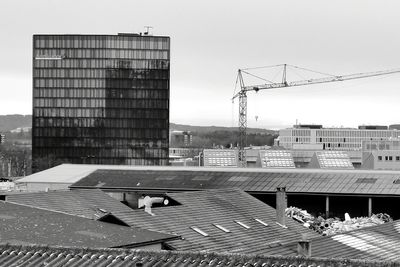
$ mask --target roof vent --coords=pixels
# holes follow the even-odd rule
[[[306,236],[302,236],[301,240],[299,242],[298,240],[297,252],[298,256],[309,257],[311,257],[311,242]]]
[[[168,205],[169,202],[168,199],[161,197],[153,197],[147,196],[143,198],[141,198],[139,199],[138,204],[138,208],[140,208],[145,207],[144,211],[153,216],[155,216],[151,209],[153,204],[156,203],[163,203],[164,205]]]

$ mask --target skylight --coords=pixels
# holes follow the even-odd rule
[[[193,226],[194,227],[190,227],[191,229],[200,234],[207,237],[208,236],[210,236],[208,234],[197,227]]]
[[[246,229],[249,229],[251,227],[239,221],[234,220],[236,221],[235,222]]]
[[[231,231],[222,226],[217,224],[213,224],[214,226],[223,231],[227,233],[230,233]]]
[[[268,224],[261,220],[256,218],[254,218],[254,220],[264,225],[264,226],[268,226]]]

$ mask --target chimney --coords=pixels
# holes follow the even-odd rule
[[[306,236],[302,236],[302,238],[298,243],[297,248],[297,252],[298,256],[309,257],[311,257],[311,241],[306,238]]]
[[[276,204],[277,224],[285,228],[287,228],[285,222],[286,216],[285,211],[287,207],[287,203],[286,188],[284,187],[277,187],[276,198]]]

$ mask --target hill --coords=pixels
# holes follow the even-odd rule
[[[9,131],[15,129],[19,127],[31,127],[32,125],[32,116],[30,115],[26,115],[15,114],[11,115],[0,115],[0,132],[4,132]]]
[[[217,132],[223,131],[232,132],[236,132],[238,131],[238,127],[233,127],[211,126],[196,126],[170,123],[170,130],[185,131],[189,131],[198,133]],[[269,134],[273,135],[278,133],[277,131],[259,128],[247,128],[247,133],[250,134]]]

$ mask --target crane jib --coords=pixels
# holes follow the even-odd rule
[[[290,82],[286,82],[286,67],[291,65],[283,64],[277,66],[283,66],[282,82],[276,83],[269,83],[257,85],[245,85],[242,74],[242,72],[251,76],[262,79],[264,81],[269,81],[252,74],[247,71],[238,70],[237,82],[240,81],[240,91],[233,96],[232,101],[239,96],[239,159],[241,167],[246,167],[246,161],[244,149],[246,143],[247,115],[247,91],[253,91],[257,92],[261,90],[275,89],[287,87],[292,87],[316,84],[324,83],[337,82],[372,77],[400,73],[400,69],[395,69],[365,73],[361,73],[346,75],[329,75],[329,77],[302,80]],[[315,73],[323,74],[320,71]],[[299,67],[293,66],[292,67],[298,68]]]

